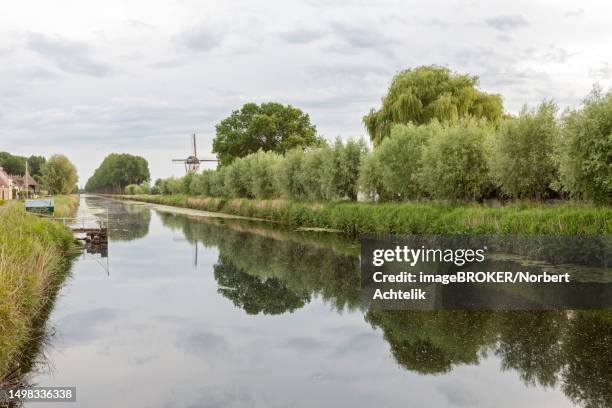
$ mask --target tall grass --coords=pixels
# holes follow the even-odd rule
[[[54,215],[56,217],[63,217],[65,218],[74,217],[78,208],[79,204],[79,196],[75,194],[76,195],[58,195],[53,197],[54,201],[55,208]]]
[[[18,371],[24,359],[22,353],[31,339],[33,324],[55,294],[67,270],[66,259],[75,244],[70,230],[59,223],[50,221],[26,213],[20,202],[9,202],[0,210],[0,385],[9,380],[12,374]]]
[[[206,197],[192,197],[185,195],[137,195],[123,198],[153,203],[259,218],[294,226],[333,228],[353,236],[375,233],[412,234],[435,234],[456,233],[479,234],[570,234],[579,235],[612,233],[612,208],[586,205],[576,203],[559,205],[522,202],[498,208],[489,208],[478,204],[462,205],[442,202],[376,203],[335,202],[317,203],[308,203],[277,199],[271,200],[230,199]]]

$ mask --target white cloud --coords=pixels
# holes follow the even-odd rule
[[[486,19],[485,22],[487,25],[497,30],[505,32],[515,30],[521,28],[527,27],[531,24],[521,15],[502,15]]]
[[[377,107],[395,72],[419,65],[440,64],[459,72],[479,75],[483,89],[503,95],[506,108],[515,113],[524,103],[535,104],[546,98],[553,98],[563,107],[577,104],[597,80],[605,87],[612,85],[609,49],[612,33],[608,20],[612,5],[594,0],[585,0],[577,10],[575,2],[559,1],[553,8],[545,1],[519,2],[507,0],[492,2],[380,0],[376,1],[316,0],[290,2],[238,0],[230,2],[183,0],[113,0],[85,2],[24,0],[5,6],[0,17],[0,75],[4,87],[0,95],[0,149],[20,154],[50,154],[63,151],[75,161],[84,183],[105,155],[114,151],[141,154],[149,160],[154,178],[182,172],[168,160],[183,155],[188,147],[188,134],[197,133],[203,154],[210,154],[215,124],[244,103],[275,100],[305,109],[325,137],[365,135],[360,119],[372,107]]]
[[[99,61],[92,57],[93,49],[85,43],[66,39],[56,36],[49,36],[37,33],[29,33],[26,38],[26,47],[33,52],[42,56],[45,60],[61,70],[71,73],[90,75],[99,77],[109,75],[113,71],[110,65],[103,62]]]

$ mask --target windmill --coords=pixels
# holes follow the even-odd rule
[[[194,173],[198,171],[201,162],[218,162],[218,159],[201,159],[197,157],[196,139],[196,135],[194,133],[192,136],[192,154],[185,159],[172,159],[172,162],[180,162],[184,163],[185,167],[186,173]]]

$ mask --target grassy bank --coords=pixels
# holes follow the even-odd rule
[[[60,223],[43,219],[25,212],[22,202],[7,202],[0,210],[0,384],[11,380],[14,375],[20,371],[20,366],[25,363],[24,351],[31,346],[31,341],[36,332],[35,328],[50,305],[67,273],[70,256],[74,249],[74,241],[71,231]],[[60,207],[64,214],[70,215],[69,209],[73,208],[74,198],[60,198]]]
[[[329,228],[338,229],[352,236],[371,233],[422,234],[466,233],[477,234],[497,233],[510,234],[599,234],[612,232],[612,208],[575,204],[545,204],[530,202],[517,203],[498,208],[490,208],[475,204],[462,205],[437,202],[391,203],[353,203],[345,202],[307,203],[282,200],[260,200],[195,197],[183,195],[131,195],[117,197],[131,200],[260,218],[293,226]]]
[[[74,217],[78,208],[79,202],[79,195],[56,195],[58,196],[53,196],[55,208],[54,217]]]

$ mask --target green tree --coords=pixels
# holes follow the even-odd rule
[[[148,182],[150,178],[150,174],[147,161],[143,157],[126,154],[122,154],[112,153],[106,157],[87,182],[85,187],[86,191],[93,192],[100,192],[121,194],[125,186],[132,184],[140,185],[144,182]]]
[[[42,171],[43,183],[46,190],[51,194],[68,194],[72,192],[78,180],[77,172],[75,167],[65,155],[53,155],[45,164]]]
[[[389,137],[393,124],[405,124],[412,123],[416,125],[424,124],[434,119],[441,121],[454,120],[468,116],[490,120],[495,122],[501,120],[503,113],[502,99],[500,95],[486,93],[477,89],[479,78],[475,76],[455,74],[447,68],[434,66],[421,66],[400,72],[394,77],[387,94],[382,100],[382,107],[378,110],[373,109],[363,118],[363,122],[375,146],[379,145],[385,137]]]
[[[357,141],[349,140],[344,144],[338,137],[333,146],[322,148],[323,162],[320,171],[320,181],[323,188],[324,198],[328,200],[341,199],[348,198],[353,201],[357,199],[357,191],[359,172],[361,161],[367,150],[364,141]],[[305,154],[311,154],[310,151]]]
[[[517,118],[511,118],[504,120],[491,141],[491,154],[489,163],[493,177],[500,186],[503,193],[511,197],[522,198],[522,197],[539,199],[543,197],[557,178],[557,166],[554,160],[554,149],[559,137],[559,129],[557,125],[555,116],[557,108],[553,102],[544,102],[535,110],[528,110],[525,106]]]
[[[485,140],[493,131],[489,125],[483,122],[470,119],[455,123],[439,126],[432,136],[431,140],[423,151],[422,181],[428,193],[435,198],[446,199],[478,199],[482,197],[490,183],[485,147]]]
[[[46,161],[45,157],[41,156],[35,156],[33,155],[28,158],[27,159],[28,167],[28,171],[29,173],[32,177],[37,176],[42,176],[42,170],[46,162]]]
[[[441,126],[438,121],[424,126],[406,125],[393,125],[390,137],[384,140],[372,154],[371,163],[367,163],[363,169],[362,186],[367,195],[374,199],[377,193],[382,200],[404,200],[418,197],[424,195],[424,189],[421,174],[421,170],[423,166],[423,150],[435,131],[441,131]],[[371,173],[376,170],[376,174]]]
[[[271,102],[258,105],[254,103],[247,103],[239,110],[234,111],[216,126],[216,134],[213,144],[213,152],[217,153],[221,165],[229,164],[235,159],[261,150],[282,153],[296,147],[303,147],[318,145],[321,141],[316,132],[316,127],[310,123],[310,117],[299,109],[289,105],[285,106],[278,103]]]
[[[612,202],[612,91],[605,94],[596,86],[591,93],[584,101],[583,110],[572,110],[566,113],[563,121],[562,136],[559,148],[558,157],[560,165],[560,174],[563,187],[576,197],[602,202]]]
[[[22,157],[18,156],[14,156],[7,152],[0,152],[0,168],[1,166],[6,173],[13,175],[23,175],[25,172],[25,163],[26,159]]]
[[[377,199],[383,200],[387,195],[381,180],[381,168],[379,158],[374,151],[370,154],[366,155],[362,161],[359,174],[359,189],[365,194],[368,199],[373,201]]]

